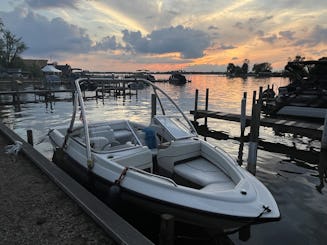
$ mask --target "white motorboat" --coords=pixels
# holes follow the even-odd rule
[[[162,89],[148,81],[142,80],[153,87],[152,103],[154,110],[150,121],[147,125],[127,120],[116,120],[101,122],[89,122],[87,117],[79,84],[84,80],[78,78],[75,82],[76,88],[73,116],[69,127],[62,127],[50,129],[48,134],[56,149],[53,160],[57,164],[86,186],[105,196],[109,204],[124,202],[131,203],[135,207],[139,206],[157,214],[170,213],[178,220],[206,227],[215,227],[223,230],[234,229],[254,224],[280,220],[280,215],[278,205],[270,192],[259,180],[237,164],[235,160],[219,147],[214,146],[198,137],[195,129],[186,116],[171,98]],[[169,101],[181,115],[166,115],[164,108],[160,114],[159,109]],[[75,119],[79,108],[81,112],[82,123],[76,126]]]

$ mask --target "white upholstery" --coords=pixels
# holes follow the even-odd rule
[[[110,144],[114,146],[114,145],[118,145],[119,143],[115,138],[113,130],[109,125],[103,125],[95,127],[91,127],[90,126],[89,131],[90,138],[103,137],[107,139]]]
[[[121,129],[123,130],[115,130],[113,134],[114,134],[115,139],[121,143],[124,143],[128,141],[131,141],[133,137],[132,137],[133,135],[131,131],[126,129]]]
[[[231,182],[231,179],[227,176],[217,167],[213,164],[211,163],[207,160],[201,157],[194,159],[181,164],[175,165],[174,170],[175,173],[182,177],[202,186],[205,186],[212,183],[217,182],[215,183]]]
[[[184,140],[171,142],[170,146],[164,149],[159,149],[157,155],[158,167],[162,168],[171,173],[173,173],[174,169],[174,164],[175,162],[194,157],[196,157],[201,155],[201,144],[199,141],[190,139],[191,140]]]
[[[128,151],[124,151],[122,155],[120,156],[115,157],[114,160],[118,163],[124,166],[132,166],[138,168],[145,170],[144,169],[150,168],[151,173],[152,171],[152,154],[150,150],[146,147],[139,147]]]
[[[91,137],[90,139],[90,143],[93,149],[98,150],[102,150],[104,146],[107,146],[105,145],[109,144],[109,140],[107,138],[103,137],[99,137],[101,136],[97,137]]]

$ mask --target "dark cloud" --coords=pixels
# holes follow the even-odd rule
[[[243,29],[244,27],[243,23],[239,22],[237,22],[234,24],[234,28],[235,27],[238,29]]]
[[[277,35],[275,34],[273,34],[269,36],[260,37],[260,40],[264,41],[262,42],[267,42],[272,44],[273,43],[278,39]]]
[[[318,44],[322,43],[326,44],[327,42],[327,28],[324,28],[319,25],[317,25],[308,36],[309,36],[308,38],[297,40],[299,41],[295,42],[295,45],[314,46],[318,45]]]
[[[112,50],[116,50],[122,48],[122,47],[118,42],[117,44],[116,37],[114,36],[111,37],[109,36],[105,37],[101,40],[102,41],[96,43],[96,45],[92,48],[95,50],[105,50],[103,51]]]
[[[198,58],[203,56],[203,52],[210,44],[209,36],[205,32],[184,27],[179,25],[179,26],[167,28],[156,30],[143,38],[140,31],[134,32],[126,30],[123,31],[123,40],[126,44],[126,47],[136,52],[143,53],[147,53],[160,54],[174,52],[179,52],[183,58]]]
[[[69,24],[61,18],[57,18],[50,20],[27,9],[15,9],[15,12],[2,13],[4,24],[5,22],[7,28],[11,30],[16,36],[22,37],[22,39],[29,48],[24,54],[36,56],[52,56],[56,53],[85,53],[89,51],[91,46],[91,41],[89,37],[85,32],[85,29],[79,28],[78,26]]]
[[[295,32],[291,31],[280,31],[279,34],[282,38],[290,40],[294,40],[294,36]]]
[[[219,47],[219,49],[226,50],[233,49],[238,48],[232,45],[229,45],[221,44]]]
[[[256,30],[256,28],[260,27],[264,23],[274,18],[273,17],[272,15],[270,16],[258,17],[254,18],[250,18],[245,21],[244,22],[244,23],[239,21],[234,24],[233,27],[238,28],[236,29],[242,30],[244,29],[250,31],[248,32],[252,32]]]
[[[80,2],[80,0],[25,0],[26,3],[32,8],[38,9],[39,8],[51,8],[55,7],[64,8],[68,7],[69,8],[77,8],[78,2]]]
[[[215,26],[212,25],[208,27],[208,30],[218,30],[219,28]]]
[[[260,36],[260,37],[264,36],[264,31],[260,30],[259,29],[256,33],[256,35]]]

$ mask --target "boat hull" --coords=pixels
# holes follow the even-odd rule
[[[158,217],[162,214],[168,213],[174,216],[175,220],[180,222],[194,225],[208,229],[212,229],[223,232],[233,229],[237,230],[247,226],[249,226],[261,223],[271,222],[280,220],[280,217],[274,218],[263,218],[258,216],[257,218],[249,217],[243,217],[220,214],[205,211],[188,207],[157,199],[141,194],[125,188],[102,177],[89,170],[78,163],[68,155],[59,147],[55,152],[53,158],[53,162],[69,174],[73,178],[80,183],[91,192],[111,207],[116,211],[124,213],[132,207],[135,212],[138,210],[142,210],[150,213]]]

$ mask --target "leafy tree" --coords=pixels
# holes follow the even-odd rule
[[[249,62],[251,62],[247,59],[245,59],[241,69],[242,69],[243,74],[247,74],[248,72]]]
[[[249,60],[247,59],[245,59],[243,64],[242,67],[234,65],[233,63],[229,63],[227,67],[227,73],[228,75],[237,76],[243,76],[247,74],[248,72],[248,66]]]
[[[22,53],[28,48],[22,40],[22,38],[18,38],[8,30],[6,30],[3,23],[1,19],[0,20],[0,65],[9,68],[9,67],[13,67],[17,64],[16,63],[20,61],[19,56]]]
[[[229,74],[233,74],[235,71],[235,65],[233,63],[229,63],[227,67],[227,73]]]
[[[261,72],[272,72],[272,67],[270,63],[266,62],[258,64],[254,64],[252,70],[252,71],[257,74]]]
[[[300,56],[302,55],[297,55],[292,59],[293,58],[289,58],[290,63],[291,62],[295,62],[304,61],[305,59],[305,57]]]

